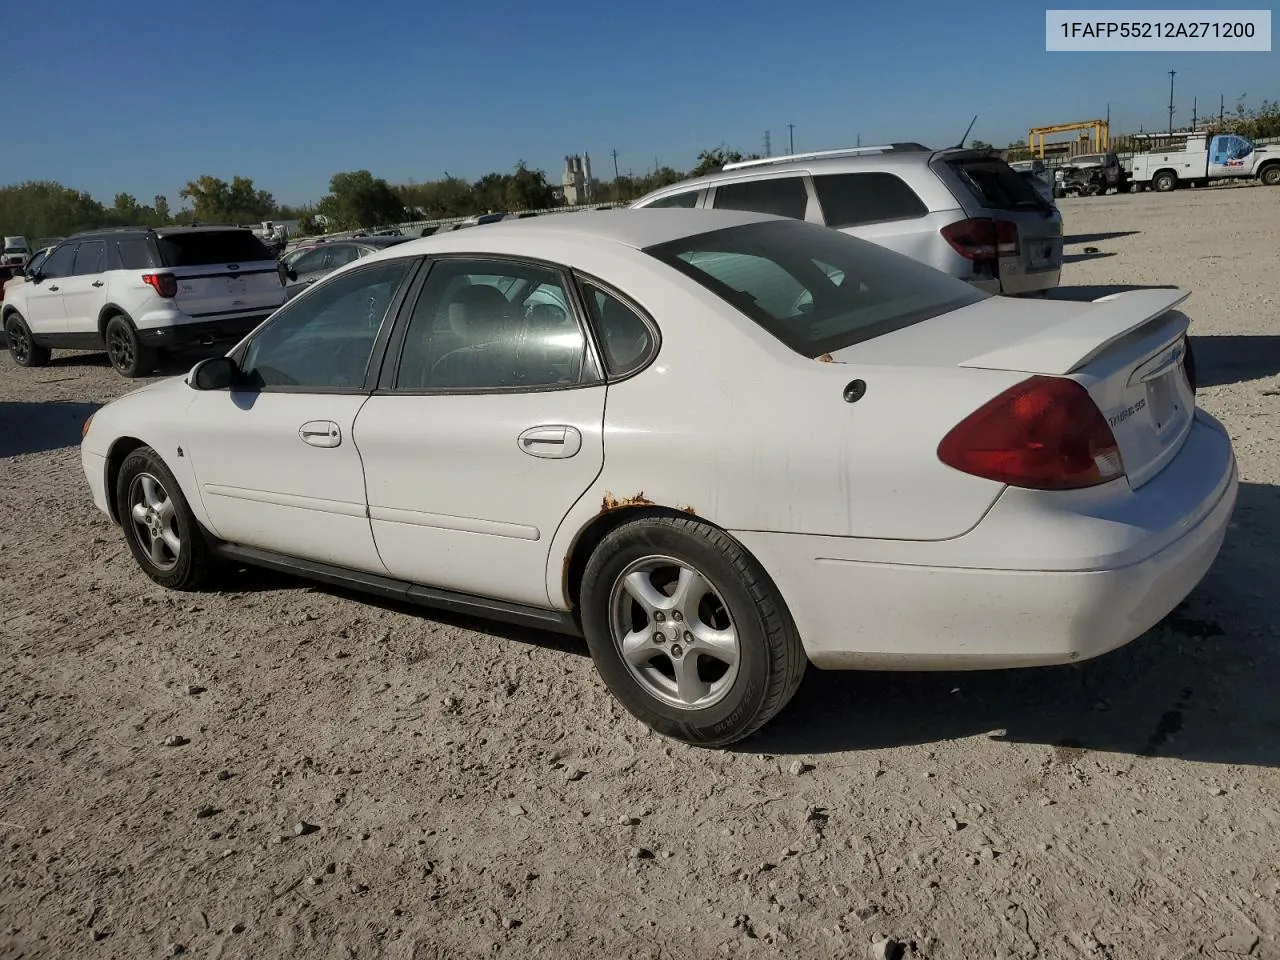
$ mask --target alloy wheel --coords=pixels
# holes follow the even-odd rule
[[[646,692],[667,705],[686,710],[701,710],[716,704],[730,691],[738,673],[741,652],[738,632],[724,600],[702,573],[686,562],[665,556],[648,556],[632,563],[616,578],[610,597],[610,626],[612,638],[628,671]]]
[[[177,524],[177,511],[173,501],[159,480],[151,473],[140,473],[132,481],[129,492],[130,516],[140,543],[151,564],[159,571],[169,571],[175,567],[181,554],[182,543]]]

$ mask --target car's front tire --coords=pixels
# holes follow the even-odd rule
[[[4,327],[9,353],[14,362],[20,366],[32,368],[46,365],[51,357],[51,349],[35,343],[30,330],[22,316],[14,311],[5,322]]]
[[[661,734],[698,746],[724,746],[749,736],[779,713],[798,689],[808,663],[797,629],[771,577],[739,543],[722,531],[696,519],[654,516],[627,523],[610,532],[592,553],[583,576],[581,598],[584,633],[598,672],[614,696],[636,717]]]
[[[127,455],[117,475],[114,494],[124,537],[137,563],[152,580],[164,587],[177,590],[195,590],[210,583],[214,572],[214,558],[200,526],[171,471],[151,447],[140,447]]]
[[[104,333],[104,338],[110,362],[119,374],[125,377],[134,378],[146,375],[154,370],[158,357],[156,351],[142,344],[132,323],[123,315],[114,315],[107,323]]]

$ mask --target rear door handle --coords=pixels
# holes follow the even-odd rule
[[[582,437],[580,431],[569,425],[543,425],[526,429],[518,436],[518,445],[522,452],[540,458],[568,458],[577,454],[582,448]]]
[[[104,282],[100,280],[94,281],[91,285],[96,288],[104,286]]]
[[[317,420],[305,423],[300,427],[298,433],[303,442],[316,447],[331,448],[339,446],[341,442],[341,432],[337,423],[325,420]]]

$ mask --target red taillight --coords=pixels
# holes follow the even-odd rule
[[[963,472],[1016,486],[1050,490],[1082,488],[1113,480],[1124,474],[1122,459],[1110,426],[1084,387],[1072,380],[1057,377],[1033,376],[997,396],[953,428],[938,446],[938,457],[946,464]]]
[[[171,274],[145,274],[142,278],[144,282],[150,286],[163,298],[170,299],[175,297],[177,293],[177,285],[176,278]]]
[[[976,218],[959,221],[941,228],[941,234],[960,255],[971,260],[987,260],[1017,255],[1019,247],[1018,229],[1016,224],[1010,221]]]

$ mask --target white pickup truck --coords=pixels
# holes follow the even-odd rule
[[[1157,151],[1133,156],[1130,180],[1140,189],[1152,188],[1161,192],[1174,191],[1180,184],[1201,183],[1222,179],[1253,177],[1270,186],[1280,185],[1280,151],[1266,146],[1258,146],[1246,138],[1235,134],[1200,135],[1188,136],[1183,150]]]

